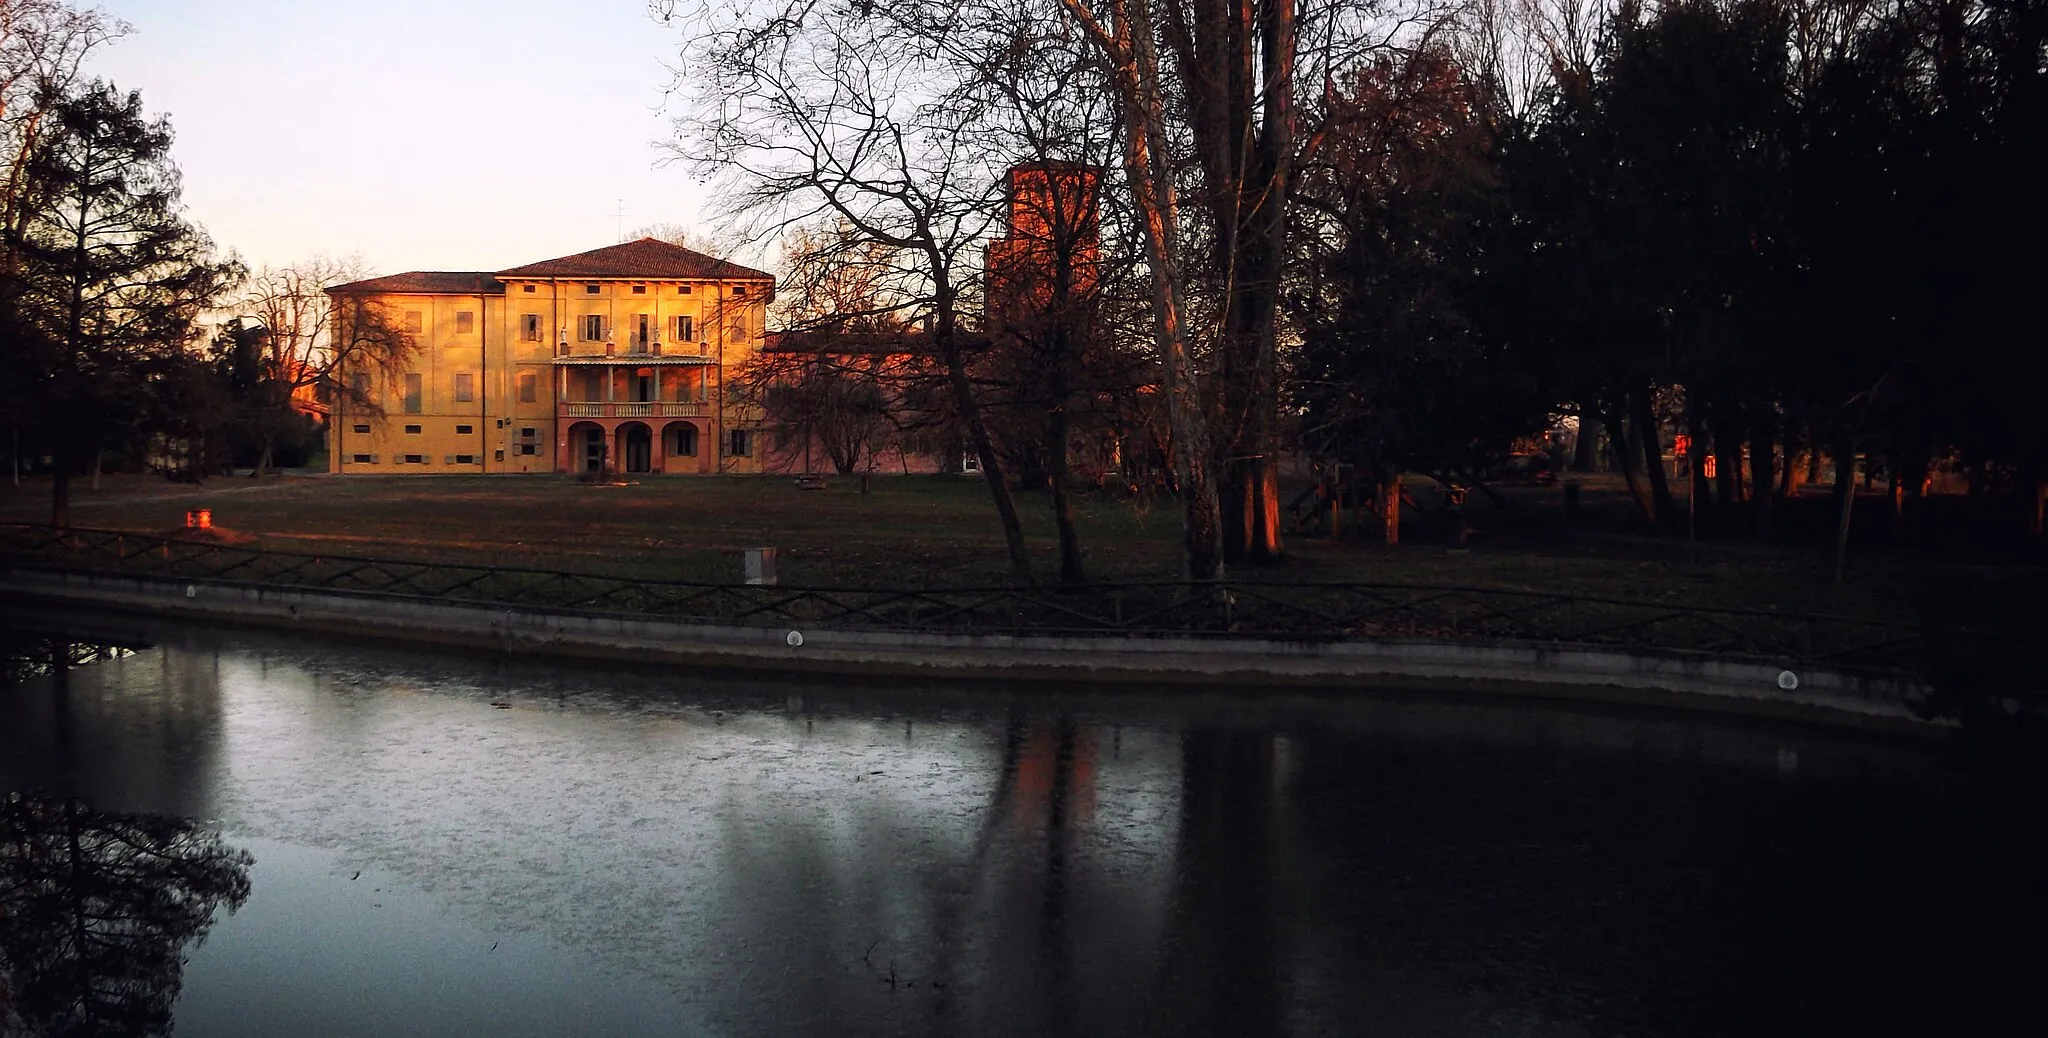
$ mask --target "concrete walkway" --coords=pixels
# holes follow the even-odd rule
[[[632,615],[465,604],[404,595],[265,587],[183,579],[19,568],[0,570],[0,587],[10,598],[307,632],[552,656],[751,670],[1106,685],[1133,684],[1255,692],[1261,689],[1439,690],[1633,703],[1889,728],[1926,728],[1907,708],[1924,690],[1910,682],[1694,656],[1631,654],[1597,647],[1395,639],[1300,641],[1260,638],[1006,636],[717,625]]]

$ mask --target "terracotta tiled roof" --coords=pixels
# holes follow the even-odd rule
[[[386,293],[475,295],[479,293],[502,294],[505,286],[488,272],[413,271],[333,286],[326,290],[331,293],[354,294],[382,294]]]
[[[702,253],[648,237],[634,241],[500,271],[498,277],[508,279],[553,278],[680,279],[719,279],[772,280],[771,274],[709,256]]]

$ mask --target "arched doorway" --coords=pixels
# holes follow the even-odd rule
[[[575,424],[568,430],[567,439],[569,454],[566,460],[568,472],[601,472],[607,461],[607,433],[600,425],[584,422]]]
[[[667,472],[684,472],[698,469],[699,445],[699,432],[695,423],[686,421],[669,422],[662,431],[663,452],[666,458],[662,469]]]
[[[653,447],[651,430],[644,424],[635,422],[622,425],[619,430],[620,450],[623,471],[627,473],[644,474],[652,471],[652,451]]]

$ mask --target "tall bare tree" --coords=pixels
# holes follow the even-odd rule
[[[235,305],[261,328],[258,338],[260,378],[249,405],[262,409],[264,419],[292,409],[295,400],[310,396],[347,403],[347,409],[361,414],[376,406],[376,394],[344,383],[343,372],[362,372],[385,382],[403,373],[417,343],[398,328],[393,316],[366,300],[328,294],[327,289],[368,276],[360,260],[316,257],[288,266],[262,269],[251,277]],[[272,463],[276,422],[257,421],[259,452],[253,475],[261,476]]]
[[[1018,513],[969,375],[965,319],[976,284],[974,254],[993,216],[995,183],[987,160],[961,131],[959,112],[937,101],[950,70],[918,50],[904,47],[870,4],[855,2],[775,4],[716,14],[687,46],[676,86],[686,105],[671,146],[680,160],[712,172],[730,186],[731,215],[759,237],[826,217],[842,222],[858,240],[887,247],[897,259],[892,272],[904,320],[921,325],[946,368],[948,384],[1002,524],[1013,580],[1030,582],[1030,562]],[[675,0],[657,0],[656,13],[667,19],[678,13]]]
[[[1183,501],[1183,533],[1187,576],[1200,580],[1221,578],[1224,568],[1221,516],[1213,471],[1206,409],[1191,352],[1187,325],[1180,204],[1167,119],[1167,102],[1149,0],[1060,0],[1094,42],[1106,63],[1123,124],[1123,166],[1136,222],[1140,230],[1152,283],[1153,334],[1171,439],[1170,454]]]

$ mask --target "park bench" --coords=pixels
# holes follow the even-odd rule
[[[795,482],[798,488],[805,490],[824,490],[827,485],[826,477],[819,475],[804,475],[796,477]]]

